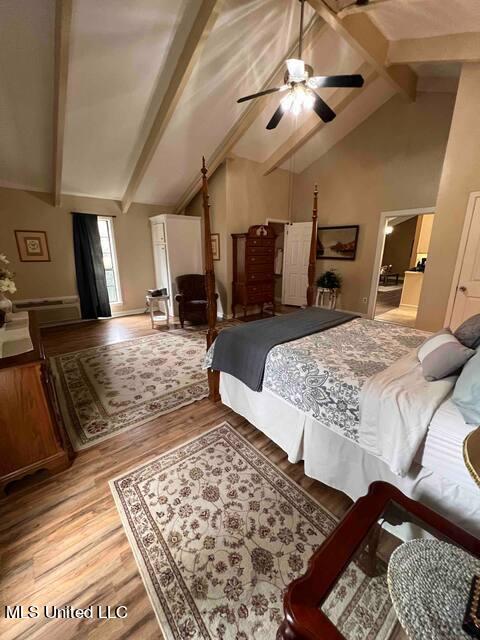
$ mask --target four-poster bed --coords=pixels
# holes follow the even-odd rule
[[[469,530],[480,534],[480,506],[477,499],[477,489],[463,462],[462,442],[471,430],[447,395],[437,406],[424,426],[426,434],[422,447],[412,453],[404,474],[399,474],[386,459],[372,453],[361,443],[360,399],[362,387],[407,359],[413,371],[406,377],[415,388],[406,390],[417,394],[419,414],[427,401],[419,392],[423,389],[416,348],[429,335],[422,331],[353,316],[341,318],[330,325],[322,321],[323,314],[343,315],[339,311],[319,310],[314,306],[317,228],[318,189],[314,189],[306,310],[281,316],[239,325],[221,331],[217,340],[215,286],[211,245],[207,171],[204,162],[202,167],[204,216],[205,268],[209,309],[206,364],[209,378],[210,400],[219,400],[246,419],[285,451],[292,464],[303,460],[305,474],[342,491],[355,500],[365,494],[373,481],[382,480],[398,487],[408,496],[426,503]],[[250,384],[250,379],[234,372],[250,340],[261,345],[257,334],[262,334],[269,347],[261,372],[261,385]],[[320,327],[270,344],[267,331],[275,333],[280,325],[293,321],[300,324],[317,312]],[[382,428],[398,443],[396,415],[382,422]],[[230,356],[232,366],[213,366],[219,345],[230,347],[223,354],[223,363]]]
[[[207,349],[210,348],[218,334],[216,328],[217,310],[216,291],[211,233],[210,210],[207,175],[208,171],[205,162],[205,157],[202,157],[202,190],[204,234],[205,285],[207,298],[207,319],[208,323],[207,338]],[[220,401],[219,388],[219,373],[210,369],[208,370],[209,400],[216,402]]]
[[[202,178],[203,226],[205,273],[205,280],[207,299],[207,316],[208,320],[207,343],[207,351],[211,346],[219,333],[216,328],[217,312],[216,291],[213,256],[211,242],[211,228],[207,170],[204,157],[202,157]],[[315,184],[313,199],[312,223],[308,269],[307,307],[313,307],[316,293],[315,283],[316,261],[317,233],[318,201],[318,188]],[[208,368],[209,399],[215,402],[220,401],[219,385],[220,371]]]

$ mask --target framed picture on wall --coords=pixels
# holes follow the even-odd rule
[[[15,230],[15,235],[19,257],[22,262],[50,262],[50,257],[46,232],[44,231]]]
[[[215,261],[219,261],[220,259],[220,242],[219,233],[212,233],[211,236],[212,247],[213,259]]]
[[[359,225],[352,225],[348,226],[326,227],[318,227],[317,232],[317,259],[344,260],[355,260],[357,248],[359,229]]]

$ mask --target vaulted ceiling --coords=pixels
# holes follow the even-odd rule
[[[444,83],[459,75],[460,60],[480,60],[480,2],[467,0],[373,0],[364,8],[345,0],[307,0],[304,59],[320,74],[361,72],[367,80],[362,90],[322,90],[321,94],[338,113],[336,121],[324,126],[314,114],[287,115],[273,132],[264,129],[279,100],[273,95],[255,103],[236,104],[237,97],[283,82],[283,61],[294,52],[298,37],[299,2],[293,0],[25,0],[0,0],[0,185],[51,192],[87,195],[121,200],[126,211],[132,201],[154,203],[181,209],[195,193],[202,154],[214,170],[230,153],[259,161],[265,174],[280,166],[299,173],[397,93],[414,100],[416,86],[424,91],[433,77]]]

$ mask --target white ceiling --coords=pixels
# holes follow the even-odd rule
[[[139,142],[147,134],[151,104],[155,110],[165,90],[200,5],[200,0],[181,1],[161,0],[77,0],[73,6],[70,66],[67,96],[63,184],[62,188],[65,193],[93,194],[108,198],[122,197],[139,152]],[[172,44],[176,44],[174,54],[168,57]]]
[[[0,185],[49,191],[51,187],[52,128],[53,115],[54,41],[55,0],[1,0],[0,5]]]
[[[388,40],[394,40],[440,36],[452,33],[480,32],[480,0],[384,0],[375,4],[374,0],[368,10],[368,14],[381,30]]]
[[[295,41],[298,31],[299,3],[291,0],[224,0],[221,14],[214,27],[187,88],[149,167],[137,193],[136,199],[143,202],[161,202],[166,205],[176,204],[199,171],[202,155],[210,156],[247,107],[236,103],[237,99],[260,88]],[[306,21],[311,17],[312,13],[310,9],[306,13]]]
[[[294,156],[281,167],[297,173],[301,173],[371,115],[394,95],[394,89],[382,79],[378,77],[361,92],[357,98],[346,107],[338,117],[326,126],[323,127],[304,144]]]
[[[63,192],[114,198],[121,198],[202,0],[73,0],[73,8],[64,151]],[[211,155],[249,104],[237,105],[237,97],[259,90],[296,41],[300,3],[295,0],[222,0],[220,16],[208,38],[188,84],[135,196],[136,201],[175,206],[198,172],[202,155]],[[52,189],[52,164],[55,0],[0,0],[0,185],[48,191]],[[365,10],[389,40],[475,31],[480,33],[480,0],[373,0]],[[377,79],[332,123],[322,128],[296,155],[290,166],[299,172],[338,141],[388,99],[390,89]],[[262,113],[235,147],[234,153],[263,163],[291,134],[297,124],[287,115],[273,133],[264,129],[279,100],[274,96],[265,99]],[[306,60],[313,63],[316,73],[356,73],[362,61],[350,47],[325,25],[313,49],[304,51]],[[423,80],[438,76],[438,82],[459,76],[459,65],[415,65],[415,70]],[[335,11],[351,3],[344,0],[328,0]],[[336,101],[330,90],[320,93],[327,101]],[[314,13],[306,4],[306,24]]]

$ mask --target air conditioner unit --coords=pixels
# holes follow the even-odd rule
[[[81,314],[79,300],[78,296],[65,296],[60,297],[18,300],[13,302],[13,311],[35,311],[38,321],[41,326],[73,322],[77,321],[81,319]]]

